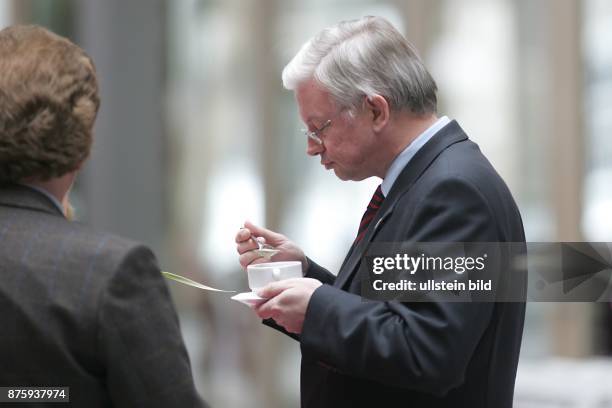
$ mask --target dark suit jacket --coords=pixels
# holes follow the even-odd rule
[[[66,220],[50,200],[42,194],[23,186],[0,187],[0,386],[70,386],[70,404],[75,407],[203,407],[195,390],[187,353],[182,340],[177,317],[168,290],[152,252],[141,245],[112,235],[94,232],[82,225]],[[22,407],[29,404],[15,404]]]
[[[506,185],[474,143],[470,141],[454,120],[437,133],[411,160],[396,181],[361,242],[350,251],[336,277],[312,261],[306,276],[321,280],[324,284],[314,292],[309,304],[300,338],[302,355],[301,398],[303,407],[471,407],[510,408],[524,321],[524,303],[470,303],[434,302],[402,303],[395,301],[362,301],[360,280],[356,275],[363,255],[371,242],[525,242],[523,227],[518,209]]]

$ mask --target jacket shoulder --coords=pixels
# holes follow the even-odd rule
[[[95,230],[86,225],[74,222],[70,223],[70,227],[66,234],[65,244],[72,248],[71,252],[81,259],[82,263],[90,264],[94,266],[98,275],[110,277],[120,268],[122,263],[132,254],[136,252],[146,252],[153,256],[151,250],[141,243],[115,234]]]

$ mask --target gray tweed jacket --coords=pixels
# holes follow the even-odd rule
[[[142,245],[108,234],[95,232],[80,224],[66,220],[52,202],[42,194],[24,186],[0,187],[0,386],[68,386],[71,406],[80,407],[204,407],[195,390],[189,360],[180,332],[177,316],[168,290],[152,252]]]

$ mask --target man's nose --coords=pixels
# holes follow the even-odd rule
[[[311,156],[315,156],[321,154],[325,149],[323,144],[320,144],[313,140],[309,138],[308,139],[307,144],[307,148],[306,153]]]

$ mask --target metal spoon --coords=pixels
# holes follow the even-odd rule
[[[262,257],[266,259],[270,260],[272,256],[273,256],[280,252],[281,251],[272,246],[261,242],[258,239],[254,238],[252,239],[257,243],[258,247],[259,248],[254,250],[258,256]]]

